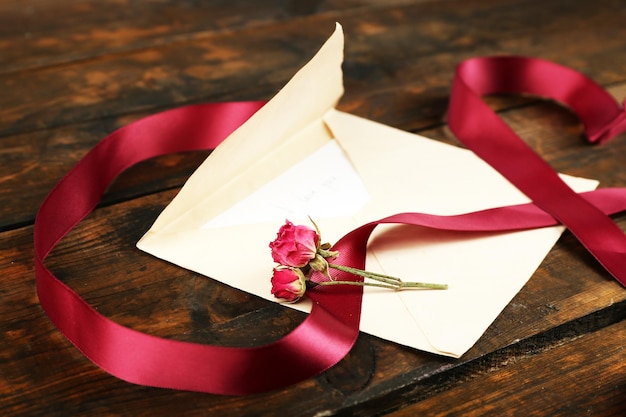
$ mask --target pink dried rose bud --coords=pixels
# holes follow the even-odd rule
[[[308,227],[299,225],[297,226],[287,220],[278,232],[277,237],[270,245],[273,260],[277,263],[286,266],[298,268],[306,266],[316,255],[320,240],[319,234],[314,230]]]
[[[412,288],[447,289],[447,284],[415,282],[404,282],[399,278],[375,272],[370,272],[344,265],[330,263],[339,256],[339,252],[332,250],[332,246],[328,243],[320,244],[320,233],[318,227],[312,220],[315,230],[305,226],[296,226],[288,220],[281,227],[275,240],[269,244],[272,254],[273,260],[279,264],[274,270],[271,281],[272,287],[271,293],[276,297],[294,303],[304,296],[307,289],[307,283],[312,288],[319,285],[342,285],[371,286],[398,290]],[[345,272],[375,281],[375,282],[336,280],[331,277],[328,269],[333,269]],[[323,273],[330,280],[318,282],[307,281],[307,275],[312,275],[315,271]]]
[[[291,302],[296,302],[306,293],[306,280],[304,275],[298,268],[278,267],[273,269],[273,275],[271,281],[272,286],[271,293],[276,297]]]

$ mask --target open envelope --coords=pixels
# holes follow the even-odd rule
[[[334,33],[307,65],[267,104],[217,148],[197,170],[140,241],[137,247],[158,257],[272,301],[270,278],[274,266],[268,245],[286,219],[305,225],[309,214],[320,227],[323,242],[335,242],[347,232],[367,222],[401,212],[424,212],[438,214],[455,214],[529,201],[525,196],[471,152],[334,110],[343,92],[342,76],[343,36],[339,24]],[[563,231],[562,226],[510,233],[470,233],[435,231],[420,227],[386,226],[377,228],[370,241],[366,269],[397,276],[404,280],[448,283],[449,290],[410,290],[398,292],[366,287],[363,300],[361,330],[377,336],[425,351],[458,357],[472,346],[534,272]],[[563,176],[567,183],[578,192],[596,188],[596,181]],[[305,301],[288,306],[305,310],[310,308]]]

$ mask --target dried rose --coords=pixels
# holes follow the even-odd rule
[[[288,220],[281,227],[275,240],[269,244],[272,254],[273,260],[279,264],[275,269],[271,280],[272,286],[271,293],[276,297],[292,302],[298,301],[306,293],[308,283],[310,287],[318,286],[341,285],[371,286],[399,290],[411,288],[436,289],[448,289],[446,284],[415,282],[405,282],[399,278],[379,273],[366,271],[329,262],[339,257],[339,252],[331,250],[332,246],[328,243],[320,244],[320,233],[318,228],[311,218],[315,230],[305,226],[296,226]],[[353,281],[340,281],[333,279],[328,269],[334,269],[370,279],[377,282]],[[322,272],[329,280],[327,281],[313,282],[308,279],[314,271]]]
[[[306,280],[304,275],[299,268],[278,267],[273,269],[273,275],[271,280],[272,288],[271,293],[276,297],[291,302],[296,302],[305,294],[306,288]]]
[[[306,266],[311,260],[315,258],[319,247],[320,237],[316,231],[306,226],[297,226],[287,220],[278,232],[277,237],[270,245],[273,260],[279,264],[297,268]]]

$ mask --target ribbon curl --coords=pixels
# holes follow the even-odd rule
[[[262,106],[263,102],[233,102],[190,106],[159,113],[129,124],[106,137],[60,180],[41,205],[34,224],[35,269],[38,295],[43,308],[56,327],[91,361],[118,378],[140,385],[231,395],[251,394],[281,388],[315,376],[339,362],[351,349],[358,336],[362,294],[362,287],[317,287],[308,293],[313,302],[312,311],[296,329],[272,344],[248,348],[215,346],[176,341],[145,334],[123,326],[101,315],[74,291],[58,279],[44,264],[45,259],[59,241],[95,208],[108,186],[123,170],[145,159],[170,153],[214,148],[235,129]],[[581,117],[590,141],[601,143],[626,130],[626,117],[623,109],[599,86],[576,71],[537,59],[520,57],[492,57],[468,60],[459,65],[453,85],[448,120],[451,129],[461,141],[498,170],[532,199],[534,203],[502,207],[454,216],[442,216],[420,213],[400,213],[361,226],[341,238],[332,249],[340,251],[339,263],[363,269],[368,239],[377,225],[385,223],[416,225],[446,230],[467,231],[509,231],[565,224],[619,282],[626,284],[626,237],[607,216],[626,209],[626,188],[602,189],[578,195],[563,184],[553,170],[515,135],[481,99],[482,95],[500,92],[529,93],[551,98],[567,104]],[[349,274],[336,270],[336,278],[342,280],[359,279]]]
[[[624,110],[605,90],[588,78],[573,70],[544,60],[510,56],[468,59],[458,66],[453,84],[448,115],[449,127],[461,142],[497,170],[539,207],[553,216],[569,229],[587,249],[621,284],[626,286],[626,235],[606,214],[572,190],[551,167],[511,130],[480,97],[484,95],[496,93],[528,93],[554,99],[571,108],[581,119],[590,142],[603,142],[626,130],[626,120]]]

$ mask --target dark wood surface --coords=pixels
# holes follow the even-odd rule
[[[591,76],[621,100],[626,94],[626,1],[514,0],[411,1],[339,0],[198,1],[192,0],[3,0],[0,9],[0,416],[280,415],[285,416],[376,415],[487,415],[618,416],[626,414],[626,291],[566,232],[528,283],[469,352],[457,360],[431,355],[362,334],[352,352],[341,363],[318,377],[275,392],[244,397],[228,397],[141,387],[119,381],[87,361],[54,327],[38,306],[33,273],[32,226],[38,205],[59,178],[107,133],[146,114],[191,103],[245,99],[268,99],[312,56],[339,20],[346,31],[345,95],[339,109],[450,143],[456,143],[444,123],[452,71],[462,59],[479,55],[508,53],[537,56],[568,65]],[[133,246],[207,153],[200,152],[159,158],[132,168],[118,179],[97,210],[66,238],[50,257],[48,266],[99,311],[122,324],[159,336],[204,343],[245,346],[276,340],[302,321],[303,315],[162,262],[136,250]],[[492,98],[490,102],[513,128],[560,172],[599,179],[603,186],[626,186],[626,135],[596,148],[585,144],[577,119],[564,108],[533,98]],[[626,229],[626,215],[616,215],[617,223]]]

